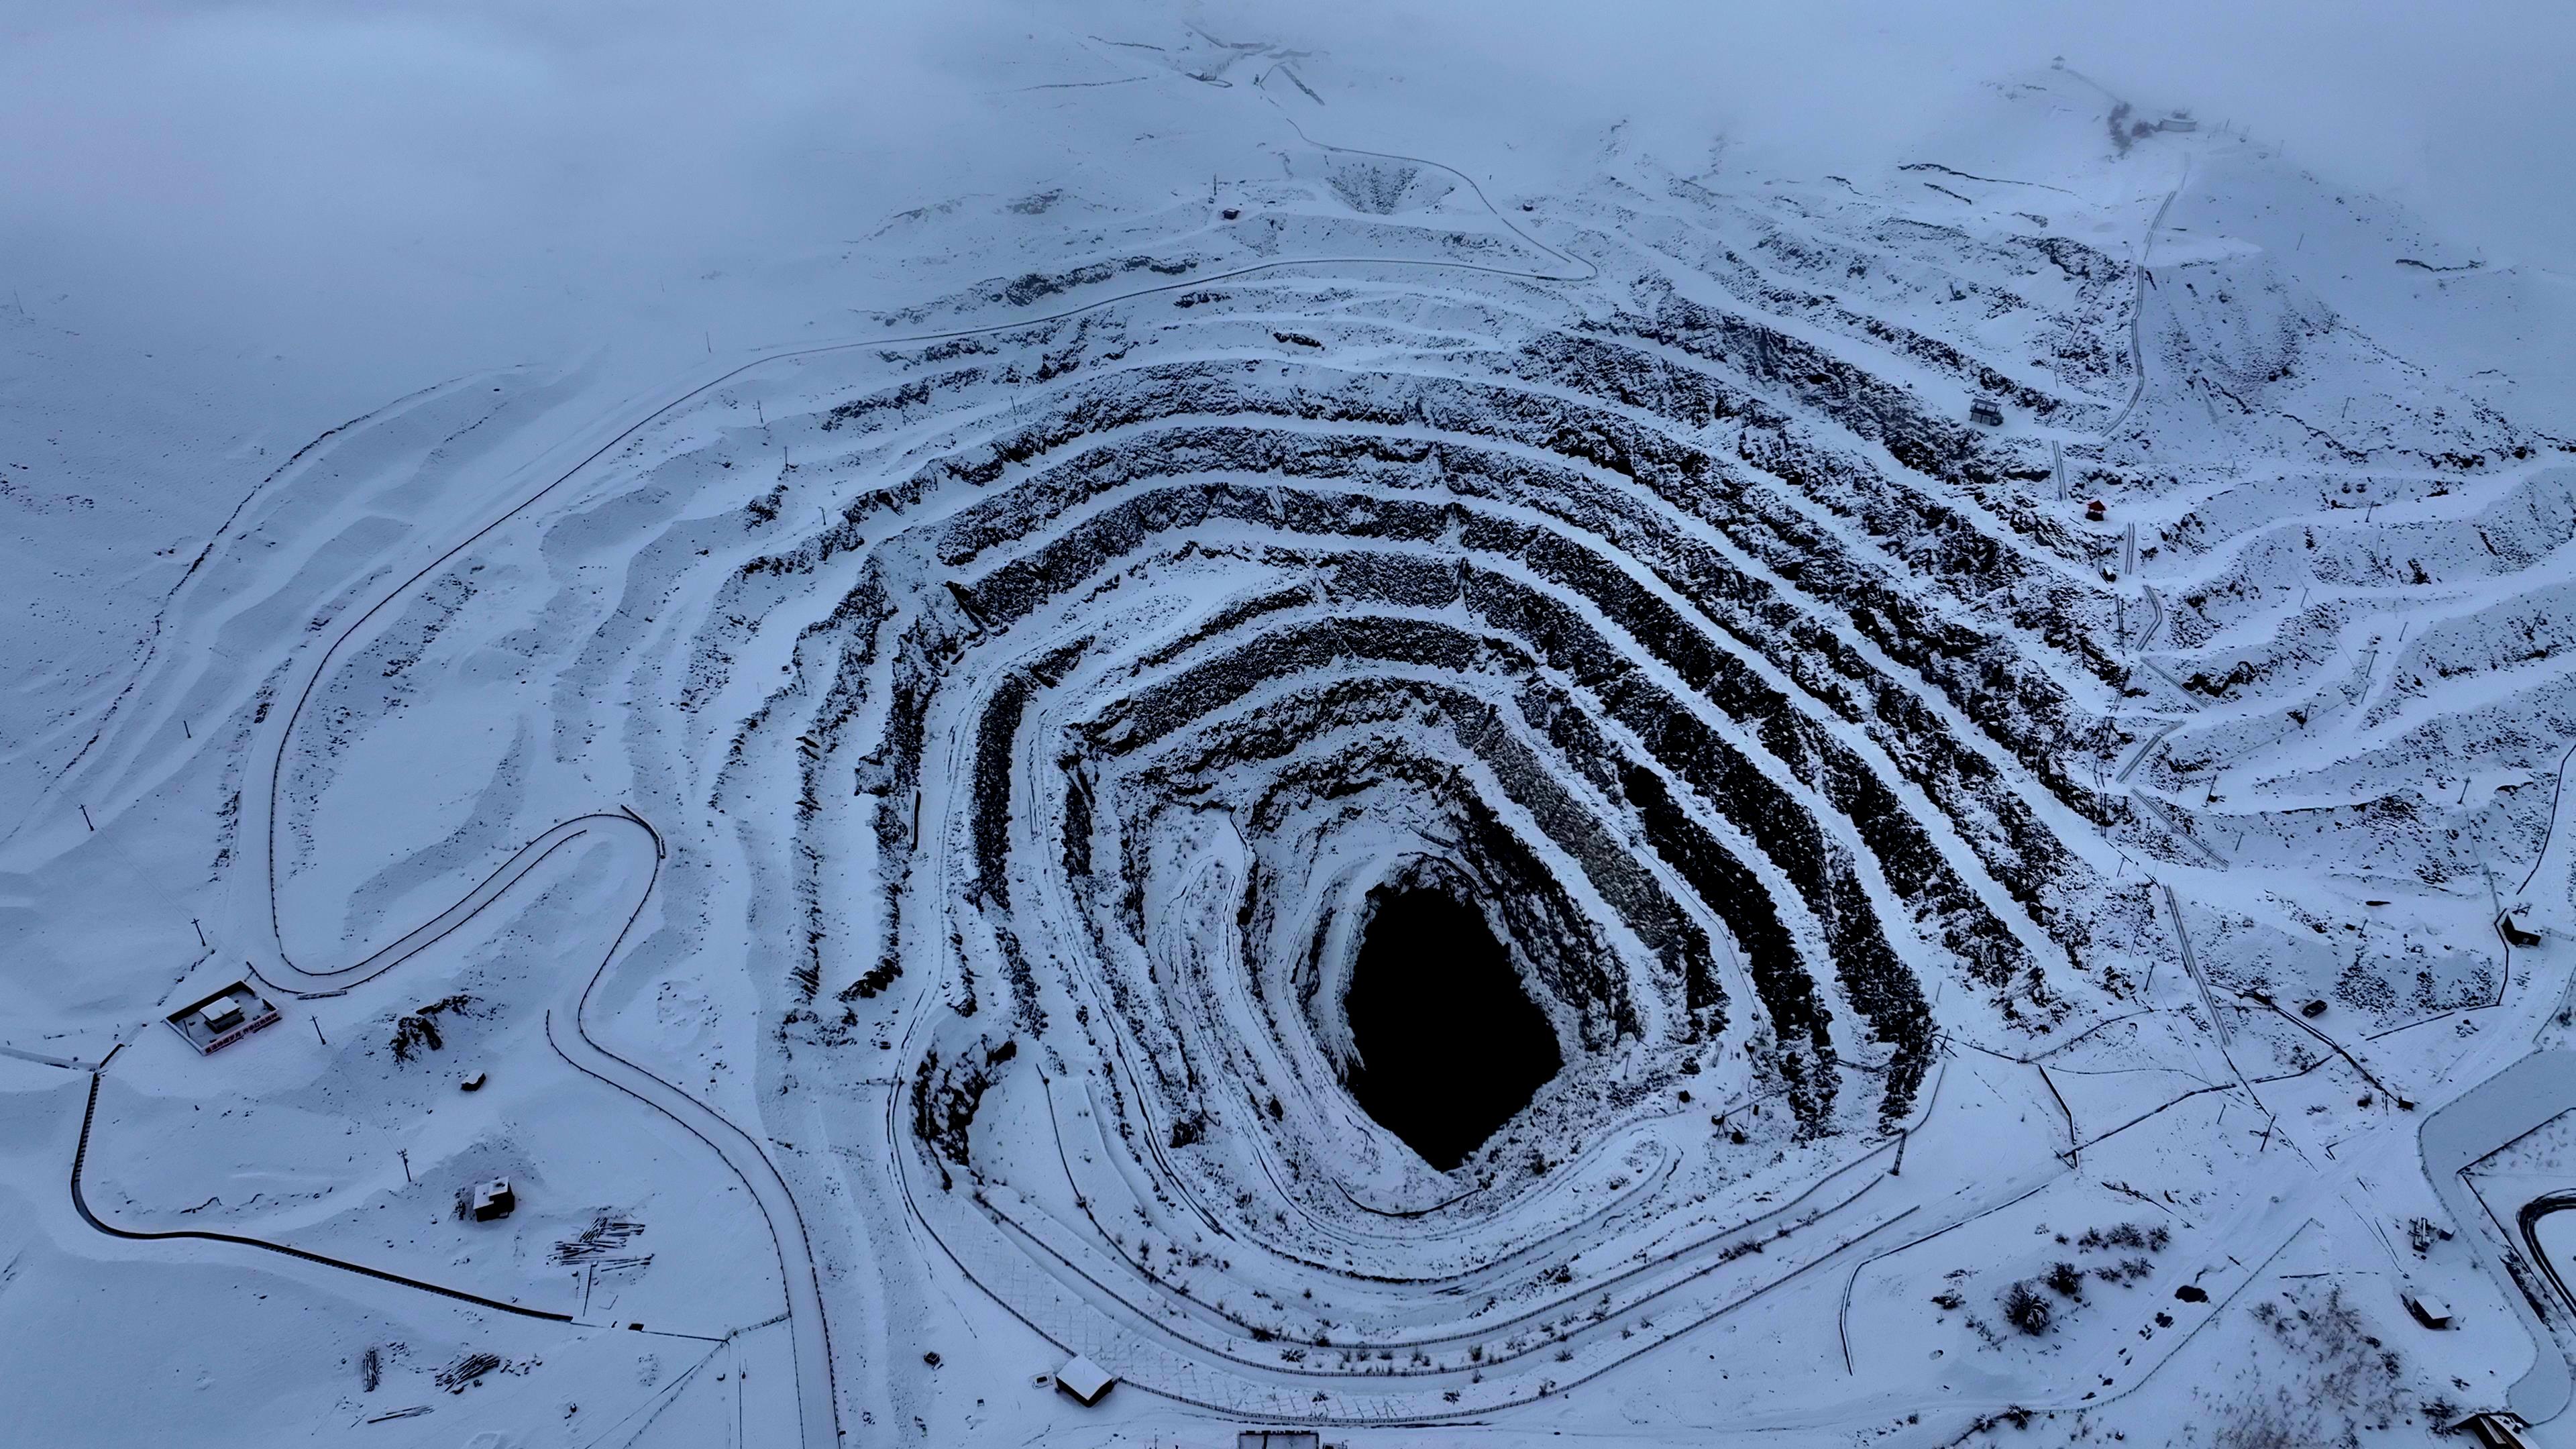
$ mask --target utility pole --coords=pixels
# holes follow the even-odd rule
[[[413,1179],[408,1167],[407,1149],[398,1149],[398,1156],[401,1160],[405,1172],[407,1185],[413,1184]]]

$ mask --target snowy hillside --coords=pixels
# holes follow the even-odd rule
[[[1238,1429],[1311,1429],[1335,1445],[2413,1442],[2480,1408],[2567,1432],[2569,1297],[2571,843],[2555,839],[2576,731],[2576,466],[2564,277],[2451,248],[2427,222],[2063,69],[2022,75],[1876,171],[1793,177],[1679,169],[1614,135],[1564,186],[1516,191],[1430,159],[1346,148],[1289,55],[1173,53],[1154,64],[1230,67],[1270,160],[1155,208],[1058,191],[964,198],[889,221],[870,265],[924,284],[639,394],[593,368],[480,371],[384,404],[260,469],[233,511],[148,534],[35,457],[0,456],[26,556],[67,558],[30,639],[89,620],[105,645],[33,642],[8,710],[0,1380],[32,1442],[503,1444],[1226,1444]],[[1426,895],[1480,920],[1560,1064],[1451,1161],[1373,1115],[1363,1083],[1440,1044],[1428,1091],[1476,1096],[1493,1002],[1444,986],[1368,1019],[1371,928]],[[160,1021],[240,979],[279,1020],[205,1055],[216,1018]],[[1118,1381],[1087,1407],[1052,1378],[1078,1354]],[[474,1188],[500,1178],[517,1207],[478,1219]]]

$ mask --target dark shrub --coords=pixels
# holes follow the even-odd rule
[[[2052,1325],[2053,1312],[2048,1301],[2025,1282],[2016,1282],[2004,1295],[2001,1306],[2004,1318],[2025,1335],[2038,1336],[2046,1333]]]

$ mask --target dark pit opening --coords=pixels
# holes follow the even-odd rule
[[[1372,908],[1344,1004],[1359,1060],[1346,1073],[1346,1086],[1360,1106],[1439,1171],[1452,1171],[1525,1105],[1563,1064],[1549,1021],[1528,996],[1480,911],[1447,895],[1422,888],[1372,892]]]

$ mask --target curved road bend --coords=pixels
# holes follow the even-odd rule
[[[118,1227],[98,1217],[86,1202],[81,1182],[98,1099],[100,1071],[91,1071],[85,1109],[70,1178],[71,1201],[78,1215],[95,1231],[121,1239],[142,1241],[188,1239],[220,1242],[256,1248],[414,1288],[519,1316],[569,1324],[576,1322],[570,1315],[535,1309],[278,1243],[232,1234],[203,1230],[135,1230]]]
[[[2547,1051],[2525,1057],[2427,1117],[2419,1133],[2424,1168],[2432,1186],[2462,1230],[2460,1240],[2497,1282],[2502,1296],[2520,1318],[2535,1347],[2535,1363],[2507,1394],[2508,1406],[2535,1425],[2555,1419],[2567,1409],[2576,1384],[2566,1352],[2555,1334],[2536,1314],[2520,1286],[2500,1261],[2490,1261],[2470,1227],[2486,1211],[2462,1175],[2469,1166],[2576,1106],[2576,1051]],[[2527,1234],[2539,1216],[2532,1215],[2521,1224]]]
[[[2516,1226],[2521,1235],[2527,1257],[2552,1284],[2562,1300],[2576,1305],[2576,1296],[2539,1239],[2538,1226],[2541,1219],[2576,1207],[2576,1191],[2562,1190],[2543,1194],[2524,1203],[2516,1212]]]
[[[800,1415],[806,1449],[835,1449],[841,1436],[828,1328],[808,1234],[789,1186],[756,1141],[733,1122],[652,1071],[615,1054],[590,1038],[582,1017],[590,996],[631,933],[658,879],[664,846],[650,824],[628,812],[608,812],[576,817],[537,836],[451,907],[383,949],[345,967],[315,972],[295,965],[279,946],[260,979],[297,998],[335,996],[390,969],[464,925],[545,859],[578,840],[594,838],[627,852],[640,883],[618,933],[592,971],[569,976],[546,1017],[548,1043],[576,1069],[660,1111],[714,1151],[743,1183],[764,1215],[777,1250],[792,1332]],[[555,1031],[557,1013],[574,1028],[568,1033]],[[379,1278],[394,1276],[361,1268]]]

